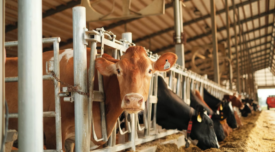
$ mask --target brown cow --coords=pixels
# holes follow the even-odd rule
[[[103,84],[105,95],[105,107],[107,126],[107,132],[109,137],[119,116],[124,110],[130,113],[135,113],[144,109],[144,103],[147,99],[150,85],[150,81],[153,73],[157,71],[168,71],[175,63],[178,57],[173,53],[168,52],[164,54],[155,62],[151,61],[148,57],[144,48],[139,46],[128,48],[125,54],[121,56],[121,60],[117,60],[107,55],[103,55],[103,57],[96,59],[96,68],[103,76]],[[74,136],[74,103],[66,102],[61,97],[61,112],[62,134],[62,139],[63,151],[65,148],[65,140]],[[74,84],[73,59],[73,49],[68,49],[60,52],[59,60],[60,62],[60,80],[69,84]],[[53,81],[49,80],[43,80],[43,111],[55,111],[54,92],[54,88]],[[6,86],[6,98],[8,102],[10,113],[18,113],[18,86],[17,82],[10,82],[5,84]],[[44,118],[44,131],[46,138],[45,144],[48,149],[56,149],[55,132],[55,118]],[[6,77],[13,77],[18,76],[18,58],[7,58],[6,67]],[[98,138],[102,137],[101,133],[100,112],[99,103],[94,102],[92,110],[96,134]],[[43,53],[43,74],[46,75],[46,62],[53,59],[53,51]],[[17,119],[10,119],[9,129],[17,129]],[[90,61],[90,50],[87,50],[87,65]],[[104,142],[92,142],[97,145],[102,145]],[[94,89],[97,90],[98,86],[97,82],[95,81]],[[163,66],[169,61],[170,66]]]

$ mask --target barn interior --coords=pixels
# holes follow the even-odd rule
[[[73,8],[77,6],[89,5],[88,9],[97,15],[87,14],[86,29],[91,30],[99,28],[110,31],[115,35],[117,40],[122,40],[122,33],[128,32],[132,32],[132,41],[135,45],[144,47],[148,50],[155,54],[161,55],[168,52],[172,52],[177,54],[182,62],[177,63],[184,69],[189,70],[209,79],[221,87],[232,92],[237,92],[244,97],[251,98],[258,101],[258,89],[275,88],[275,52],[274,48],[275,34],[275,0],[42,0],[42,38],[60,37],[61,41],[59,44],[60,50],[74,48],[73,43]],[[3,28],[4,42],[17,41],[19,36],[19,32],[18,28],[19,24],[19,0],[2,0],[4,19]],[[16,47],[5,47],[7,58],[17,57],[20,50]],[[161,12],[145,15],[141,13],[146,7],[150,8],[152,12],[156,11],[160,7],[151,5],[160,3],[163,2]],[[52,51],[54,47],[52,43],[43,44],[42,52]],[[97,49],[101,50],[101,46],[98,42]],[[106,51],[111,48],[105,47]],[[174,4],[178,1],[178,5]]]

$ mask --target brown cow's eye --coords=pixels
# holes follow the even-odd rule
[[[152,70],[153,69],[149,69],[149,74],[151,74]]]
[[[120,71],[121,70],[117,69],[117,73],[120,74]]]

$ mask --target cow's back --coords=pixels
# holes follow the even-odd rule
[[[10,114],[11,113],[18,113],[18,82],[6,82],[5,85],[5,95],[8,105]],[[54,89],[54,84],[53,80],[43,80],[43,111],[55,111]],[[73,58],[71,58],[67,59],[68,56],[64,55],[64,51],[60,51],[60,76],[61,80],[66,82],[70,84],[73,84],[73,61],[72,63]],[[16,57],[12,58],[7,58],[6,64],[5,67],[5,77],[17,77],[18,75],[18,59],[19,58]],[[53,51],[49,51],[44,53],[43,54],[43,75],[46,75],[46,62],[53,59]],[[65,109],[72,110],[72,114],[73,112],[73,104],[71,103],[64,103],[62,98],[60,98],[62,110],[63,109],[65,105]],[[9,128],[13,129],[17,129],[17,119],[10,119],[10,126]],[[47,120],[52,120],[49,123],[54,123],[54,118],[43,118],[45,119],[47,124]],[[53,126],[53,130],[54,128],[53,124],[49,124]]]

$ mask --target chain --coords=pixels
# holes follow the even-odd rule
[[[87,92],[79,91],[77,87],[69,84],[62,81],[58,78],[57,78],[56,74],[52,71],[50,72],[52,76],[55,80],[59,82],[63,85],[67,86],[68,87],[68,91],[71,92],[75,92],[81,95],[85,95],[89,96],[89,92]]]

